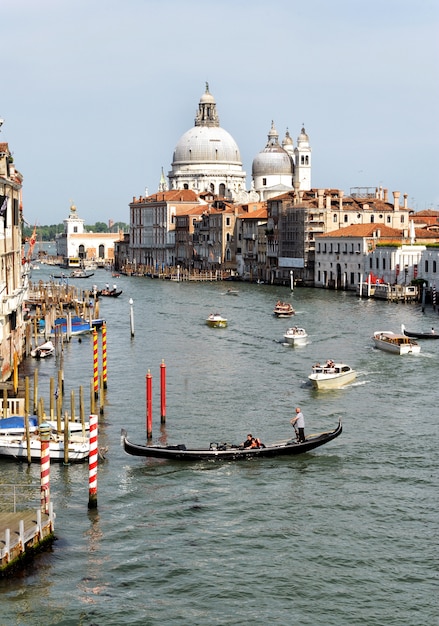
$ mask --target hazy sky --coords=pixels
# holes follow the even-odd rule
[[[174,149],[180,137],[194,125],[194,117],[207,80],[216,102],[221,126],[231,134],[239,146],[249,189],[253,157],[265,147],[272,119],[282,140],[288,127],[295,144],[304,123],[312,149],[312,187],[343,189],[347,195],[352,187],[377,187],[408,194],[409,203],[416,211],[439,207],[439,1],[433,0],[55,0],[0,0],[2,46],[0,116],[5,120],[0,132],[0,141],[8,142],[17,167],[24,177],[23,197],[24,217],[32,224],[57,224],[67,216],[71,200],[76,204],[79,216],[89,223],[109,220],[129,222],[129,202],[136,196],[157,192],[162,166],[166,175],[170,169]]]

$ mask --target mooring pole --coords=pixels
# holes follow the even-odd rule
[[[163,359],[160,366],[161,388],[161,422],[163,425],[166,421],[166,366]]]
[[[89,426],[90,430],[89,439],[89,494],[88,509],[97,509],[97,478],[98,456],[98,417],[95,413],[89,416]]]
[[[150,439],[152,436],[152,376],[149,369],[146,378],[146,394],[147,414],[146,427],[147,435],[147,439]]]

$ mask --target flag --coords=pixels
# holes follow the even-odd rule
[[[0,195],[0,217],[5,217],[6,214],[8,197],[7,195]]]

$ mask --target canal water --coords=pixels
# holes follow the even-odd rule
[[[99,445],[107,450],[98,469],[98,511],[88,511],[88,466],[51,465],[51,491],[56,513],[56,541],[18,576],[0,582],[1,624],[116,625],[282,625],[343,626],[362,625],[411,626],[437,623],[438,543],[439,528],[437,443],[439,342],[423,342],[420,355],[398,357],[375,349],[370,338],[374,330],[426,329],[439,325],[438,313],[430,308],[362,299],[348,293],[235,283],[239,296],[226,296],[227,283],[192,284],[121,276],[114,281],[124,291],[118,299],[102,299],[100,313],[108,322],[108,389],[99,427]],[[145,443],[145,378],[149,370],[153,380],[153,441],[206,445],[212,441],[242,442],[249,431],[269,443],[293,436],[289,421],[297,405],[304,411],[307,433],[331,429],[342,419],[343,435],[312,453],[296,457],[225,464],[165,462],[126,455],[120,445],[121,427],[134,442]],[[93,371],[91,338],[86,337],[64,346],[65,396],[83,386],[86,400]],[[312,364],[329,358],[344,361],[359,371],[356,381],[341,390],[314,392],[307,379]],[[39,467],[1,460],[1,483],[39,483]],[[31,376],[38,366],[40,394],[48,407],[49,382],[59,368],[59,360],[29,361],[21,370]],[[309,344],[296,348],[283,344],[283,333],[292,323],[307,328]],[[160,363],[166,364],[167,400],[166,425],[160,426]],[[272,309],[278,299],[291,301],[297,313],[291,320],[273,318]],[[227,329],[208,329],[204,319],[217,311],[230,320]],[[102,287],[109,279],[109,273],[99,269],[90,280]],[[33,281],[46,280],[49,270],[34,271]],[[133,301],[134,337],[130,337],[130,297]],[[91,283],[76,281],[84,288]]]

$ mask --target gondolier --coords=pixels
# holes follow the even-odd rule
[[[292,424],[296,431],[297,427],[298,435],[298,442],[305,442],[305,430],[304,432],[305,424],[304,416],[301,411],[300,407],[296,407],[296,413],[295,417],[291,419],[290,423]]]

